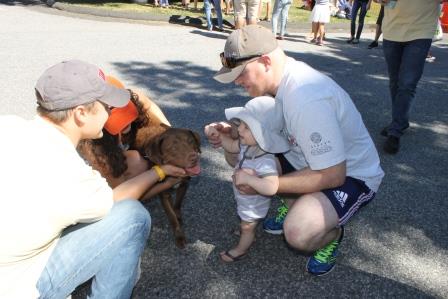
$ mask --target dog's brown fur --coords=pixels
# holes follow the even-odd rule
[[[146,143],[144,147],[146,155],[153,163],[158,165],[165,164],[169,164],[184,168],[189,175],[195,175],[199,173],[188,172],[192,168],[199,169],[200,139],[199,134],[188,129],[174,128],[167,127],[165,132]],[[185,236],[182,226],[181,206],[188,188],[190,177],[186,177],[181,180],[175,189],[176,194],[173,202],[171,194],[172,189],[164,191],[159,194],[163,206],[174,231],[176,246],[180,248],[184,248],[186,243]],[[153,196],[157,189],[153,188],[143,197],[145,198]]]
[[[163,113],[155,103],[141,93],[136,92],[137,98],[140,103],[140,113],[145,113],[144,118],[148,120],[140,121],[144,126],[137,126],[129,138],[132,140],[125,140],[131,147],[131,149],[137,150],[141,156],[146,156],[150,161],[150,167],[156,164],[171,164],[186,169],[187,174],[194,175],[187,171],[195,166],[199,167],[200,139],[199,134],[188,129],[172,128]],[[148,200],[156,195],[160,196],[162,204],[174,231],[176,246],[180,248],[184,248],[186,243],[185,236],[182,227],[181,206],[188,187],[189,177],[180,179],[168,178],[163,182],[157,184],[148,190],[148,192],[140,200]],[[94,142],[90,141],[86,141],[79,145],[78,150],[83,157],[85,159],[106,178],[111,186],[115,186],[113,168],[107,163],[114,163],[107,159],[108,152],[97,150]],[[175,190],[176,194],[174,203],[171,197],[172,189],[167,190],[174,182],[177,182]],[[123,166],[118,173],[127,178],[126,165],[123,172]],[[125,163],[123,159],[114,159],[120,163]]]

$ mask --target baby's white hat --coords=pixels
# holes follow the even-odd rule
[[[277,103],[274,98],[266,96],[257,97],[247,102],[244,107],[236,107],[225,109],[225,113],[227,120],[238,119],[244,121],[248,126],[261,149],[270,153],[283,153],[289,151],[289,145],[286,136],[282,133],[283,127],[283,113],[281,105]]]

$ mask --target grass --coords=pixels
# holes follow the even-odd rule
[[[184,9],[181,4],[181,1],[170,1],[170,8],[165,8],[155,7],[153,4],[153,0],[149,0],[150,4],[136,4],[131,1],[109,1],[101,0],[97,1],[89,0],[62,0],[61,2],[71,5],[84,6],[121,11],[133,11],[141,13],[145,13],[159,15],[175,15],[195,17],[201,17],[205,16],[203,9],[203,2],[198,0],[197,9],[192,9],[194,5],[192,0],[191,1],[189,10]],[[297,23],[308,23],[309,19],[310,11],[300,8],[302,4],[302,0],[293,0],[293,4],[289,11],[288,22]],[[366,16],[365,23],[370,24],[375,24],[380,8],[378,4],[372,2],[372,7],[368,12]],[[344,19],[340,19],[332,17],[331,22],[334,23],[348,23],[351,21]],[[225,15],[223,11],[223,18],[229,21],[233,22],[233,15]],[[262,16],[266,15],[266,4],[263,8]],[[275,0],[272,0],[272,8]],[[225,5],[222,5],[222,9],[224,9]]]

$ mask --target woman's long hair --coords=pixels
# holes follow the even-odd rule
[[[117,178],[124,174],[128,167],[123,149],[120,147],[118,135],[112,135],[103,128],[103,137],[99,139],[87,140],[81,141],[77,148],[80,155],[90,162],[92,167],[99,170],[103,175],[110,174],[114,177]],[[134,146],[136,134],[138,129],[149,124],[150,120],[145,109],[139,99],[138,95],[131,90],[129,90],[131,95],[130,99],[136,107],[138,112],[138,116],[136,120],[131,123],[131,131],[122,135],[122,143],[129,145],[129,149],[135,149]]]

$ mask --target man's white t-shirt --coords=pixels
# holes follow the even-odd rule
[[[69,138],[48,122],[39,117],[30,121],[14,116],[0,116],[0,135],[3,141],[0,150],[0,168],[2,172],[0,204],[0,298],[37,298],[36,284],[47,261],[58,240],[63,229],[78,222],[93,222],[100,219],[108,213],[113,204],[113,192],[103,177],[84,162],[77,152]]]
[[[376,193],[384,175],[376,149],[359,113],[350,97],[340,86],[327,76],[317,71],[306,64],[288,57],[282,79],[276,97],[278,104],[282,105],[284,120],[284,132],[290,143],[291,150],[284,155],[290,163],[297,169],[308,167],[313,170],[325,169],[346,161],[346,167],[347,175],[364,181],[370,189]]]

